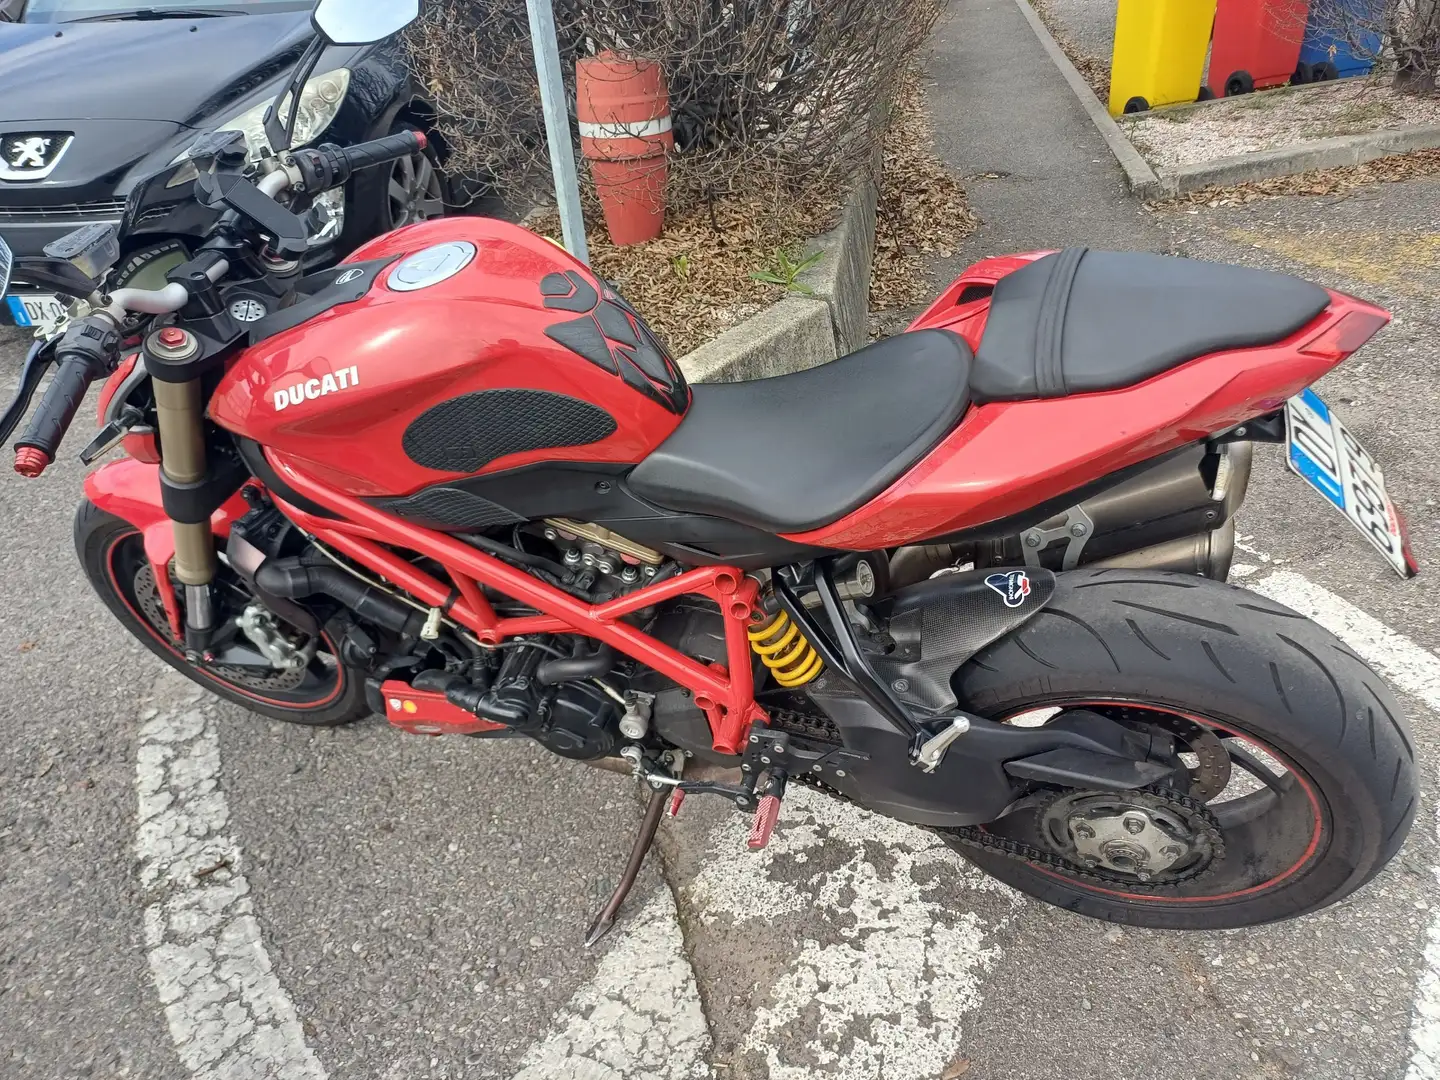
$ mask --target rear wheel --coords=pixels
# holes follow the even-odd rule
[[[257,664],[190,663],[174,637],[152,567],[145,554],[143,536],[134,526],[84,501],[77,514],[75,528],[76,550],[95,591],[125,628],[155,654],[200,685],[226,699],[276,720],[315,726],[334,726],[368,715],[362,673],[348,668],[339,659],[335,637],[325,630],[313,644],[291,628],[279,627],[299,644],[309,659],[301,666],[285,670]],[[227,589],[243,589],[239,579],[218,584]]]
[[[1251,93],[1255,88],[1253,79],[1249,72],[1241,70],[1233,73],[1228,77],[1224,85],[1224,96],[1231,97]]]
[[[956,848],[997,878],[1038,899],[1096,918],[1156,928],[1211,929],[1252,925],[1301,915],[1335,902],[1365,883],[1387,863],[1405,838],[1419,797],[1413,743],[1400,710],[1383,682],[1340,641],[1306,618],[1248,591],[1198,578],[1121,569],[1062,573],[1052,603],[1014,634],[979,653],[955,675],[962,703],[977,713],[1014,723],[1043,723],[1066,708],[1096,711],[1128,726],[1172,735],[1189,773],[1189,786],[1128,793],[1042,791],[985,831],[1045,857],[1025,862],[951,837]]]

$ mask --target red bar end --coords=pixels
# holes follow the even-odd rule
[[[15,471],[26,478],[38,478],[52,462],[51,457],[40,450],[32,447],[25,447],[17,450],[14,465]]]

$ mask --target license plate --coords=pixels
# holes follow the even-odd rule
[[[1386,491],[1382,470],[1320,397],[1309,389],[1287,402],[1287,460],[1291,469],[1341,512],[1382,553],[1400,576],[1409,578],[1419,571],[1410,552],[1406,527]]]
[[[67,309],[65,304],[51,295],[43,294],[19,294],[5,297],[10,320],[15,325],[21,327],[29,327],[54,321],[64,314]]]

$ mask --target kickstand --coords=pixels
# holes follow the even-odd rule
[[[612,896],[590,927],[584,943],[587,948],[595,945],[612,929],[619,911],[634,885],[645,857],[653,843],[663,811],[670,794],[669,789],[653,790],[622,876]]]

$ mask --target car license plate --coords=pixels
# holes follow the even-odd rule
[[[1405,525],[1387,494],[1382,471],[1371,456],[1313,390],[1308,389],[1287,402],[1287,459],[1289,467],[1343,513],[1404,578],[1414,576],[1418,569],[1411,554]]]
[[[13,324],[20,327],[28,327],[52,322],[62,316],[68,308],[64,303],[52,295],[42,294],[19,294],[5,297],[10,319]]]

